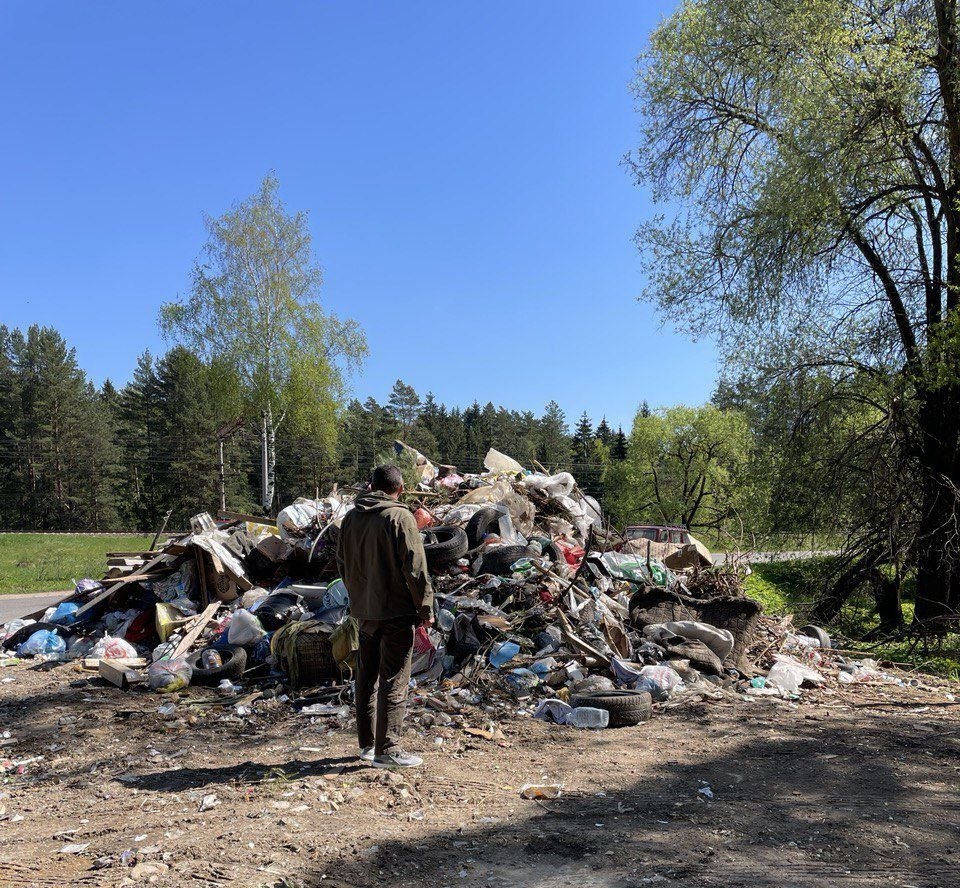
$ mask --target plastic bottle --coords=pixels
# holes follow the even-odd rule
[[[211,669],[221,667],[223,662],[220,653],[213,649],[207,649],[202,652],[201,657],[201,662],[204,669]]]
[[[609,723],[609,713],[607,710],[590,707],[577,707],[570,712],[567,717],[566,723],[577,728],[586,729],[602,729],[607,727]]]

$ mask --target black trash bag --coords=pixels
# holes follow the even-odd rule
[[[634,658],[636,662],[640,662],[646,665],[654,665],[659,663],[665,658],[665,652],[663,648],[651,641],[648,640],[635,647],[634,654]]]
[[[459,663],[465,659],[478,653],[490,637],[490,633],[479,624],[476,615],[472,614],[461,613],[456,616],[453,627],[447,641],[446,652],[454,657],[455,661]]]
[[[253,613],[258,619],[267,632],[272,632],[291,622],[300,620],[307,612],[301,596],[295,593],[281,590],[270,595],[262,601]]]

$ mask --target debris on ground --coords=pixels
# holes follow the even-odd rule
[[[765,617],[759,604],[744,595],[742,569],[735,564],[715,568],[700,541],[678,535],[665,561],[653,557],[648,528],[633,529],[629,540],[609,528],[596,501],[582,492],[571,474],[529,469],[491,448],[482,474],[460,473],[455,466],[437,466],[399,441],[416,463],[421,483],[405,497],[421,528],[435,589],[435,626],[417,630],[411,697],[414,723],[442,743],[459,731],[465,742],[506,743],[500,721],[529,717],[575,728],[600,730],[639,724],[661,709],[711,702],[841,694],[854,687],[898,685],[918,693],[941,693],[919,680],[882,671],[874,661],[850,658],[833,649],[824,630]],[[98,581],[83,579],[66,599],[42,612],[12,622],[0,630],[4,660],[12,669],[69,663],[86,680],[102,680],[128,693],[169,695],[155,711],[174,727],[213,708],[238,721],[252,721],[275,709],[291,710],[321,734],[345,726],[349,718],[359,633],[349,614],[349,591],[337,575],[335,553],[339,527],[360,489],[333,489],[324,499],[299,499],[270,520],[233,513],[195,515],[189,532],[171,536],[159,550],[110,555],[107,573]]]

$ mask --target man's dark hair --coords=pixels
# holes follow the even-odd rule
[[[372,473],[371,480],[371,488],[376,491],[380,491],[391,495],[400,491],[403,485],[403,477],[399,468],[395,465],[387,464],[375,468]]]

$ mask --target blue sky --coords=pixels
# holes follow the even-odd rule
[[[635,298],[644,287],[632,234],[651,207],[619,163],[637,139],[638,122],[628,84],[650,29],[675,6],[673,2],[302,3],[56,3],[7,1],[0,41],[0,87],[5,123],[0,153],[4,175],[0,204],[0,323],[54,325],[66,336],[94,381],[126,382],[142,349],[164,350],[156,322],[159,304],[183,292],[204,236],[201,219],[252,193],[266,171],[276,171],[288,207],[309,210],[317,255],[325,275],[323,299],[327,309],[356,318],[366,330],[372,355],[353,389],[383,400],[397,376],[449,404],[485,402],[538,411],[553,397],[573,420],[583,410],[628,426],[638,403],[700,403],[710,396],[716,377],[716,353],[710,342],[692,343]]]

